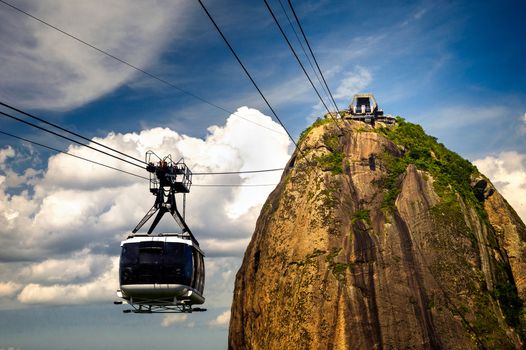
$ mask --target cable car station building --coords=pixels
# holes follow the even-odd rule
[[[348,110],[348,114],[344,117],[345,119],[356,120],[362,121],[373,125],[375,121],[383,122],[387,124],[394,124],[395,120],[393,116],[384,113],[383,109],[380,109],[373,94],[369,93],[360,93],[354,95],[351,103]]]

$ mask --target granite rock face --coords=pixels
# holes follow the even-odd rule
[[[526,299],[526,228],[513,209],[481,174],[473,174],[472,182],[466,185],[475,192],[473,196],[458,192],[451,186],[438,186],[441,156],[429,150],[435,173],[428,171],[420,158],[404,163],[396,162],[412,151],[408,146],[391,141],[382,131],[399,127],[346,121],[340,128],[328,122],[312,127],[301,140],[300,147],[291,158],[279,184],[269,197],[262,210],[236,279],[229,332],[229,349],[520,349],[523,345],[524,314],[522,304]],[[393,181],[393,164],[405,165]]]

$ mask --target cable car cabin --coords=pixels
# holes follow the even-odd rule
[[[203,304],[205,300],[203,293],[205,275],[203,253],[200,249],[192,240],[188,234],[165,233],[156,235],[131,235],[125,240],[121,242],[121,251],[119,275],[120,279],[120,289],[117,294],[129,304],[138,305],[139,312],[144,307],[151,311],[153,307],[166,309],[172,306],[187,310],[194,304]]]

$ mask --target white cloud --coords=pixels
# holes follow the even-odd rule
[[[35,282],[46,284],[66,283],[68,282],[89,280],[92,276],[98,276],[114,264],[109,256],[97,254],[89,254],[89,250],[86,249],[78,253],[73,254],[73,257],[61,259],[49,259],[39,263],[33,264],[24,268],[20,271],[20,275],[25,279]]]
[[[246,238],[230,239],[220,239],[214,238],[202,240],[201,245],[205,250],[213,252],[215,256],[239,256],[243,254],[247,245],[251,239],[247,237]]]
[[[6,176],[5,187],[18,187],[22,185],[34,184],[37,180],[37,176],[40,175],[40,171],[31,168],[27,168],[22,175],[17,175],[13,170],[6,169]]]
[[[429,10],[424,8],[425,9],[421,9],[416,12],[413,16],[414,19],[419,19]]]
[[[342,67],[335,64],[332,68],[325,73],[328,79],[336,80],[343,76],[333,95],[340,109],[345,109],[352,99],[353,95],[360,92],[364,92],[364,90],[372,81],[372,73],[367,69],[360,66],[356,66],[351,70],[342,72]],[[313,106],[311,114],[306,120],[311,124],[321,113],[326,114],[327,110],[321,102],[319,102]],[[327,106],[329,110],[334,110],[330,103]]]
[[[349,44],[344,47],[339,49],[336,56],[338,62],[347,62],[349,61],[362,62],[380,49],[386,51],[386,39],[392,40],[392,35],[388,35],[382,31],[375,33],[371,33],[366,35],[356,36],[353,37]]]
[[[507,200],[517,212],[524,222],[526,222],[526,155],[514,151],[510,152],[503,152],[493,156],[488,156],[482,159],[478,159],[473,162],[482,173],[486,175],[490,179],[497,189]]]
[[[183,323],[187,321],[188,317],[188,315],[184,314],[167,314],[165,316],[161,322],[161,326],[165,327],[169,327],[177,323]]]
[[[0,34],[0,41],[10,42],[0,48],[0,59],[4,68],[0,71],[0,95],[18,104],[51,109],[67,109],[82,105],[107,93],[133,78],[137,72],[130,68],[6,6],[0,12],[0,21],[3,25]],[[109,3],[103,0],[89,1],[46,0],[35,2],[25,1],[17,6],[91,44],[141,68],[146,68],[153,63],[165,43],[177,36],[188,15],[184,1],[158,1],[154,4],[139,1],[113,0]]]
[[[204,291],[206,298],[206,305],[211,308],[223,308],[230,307],[232,300],[233,291],[234,287],[235,275],[241,265],[241,257],[213,257],[211,258],[205,258],[207,278]]]
[[[15,156],[15,152],[13,148],[10,146],[5,147],[7,148],[0,149],[0,169],[3,169],[3,164],[7,159]]]
[[[227,327],[229,323],[231,314],[231,310],[227,310],[219,315],[213,320],[212,320],[207,324],[212,327]]]
[[[96,277],[92,282],[73,284],[56,284],[49,286],[36,283],[30,283],[25,286],[17,297],[20,302],[24,304],[55,304],[59,305],[78,304],[100,301],[108,301],[115,297],[116,290],[118,289],[118,258],[114,257],[103,273]]]
[[[15,295],[19,290],[22,286],[20,284],[9,281],[10,282],[0,282],[0,298],[5,297],[11,297]]]
[[[408,25],[414,24],[414,22],[418,21],[423,17],[429,12],[430,8],[419,8],[411,14],[409,15],[407,19],[402,22],[400,26],[403,27],[410,26]]]
[[[352,71],[346,73],[340,84],[337,88],[334,95],[335,99],[342,99],[347,102],[351,100],[353,95],[359,92],[363,92],[364,89],[367,88],[372,81],[373,78],[371,72],[367,69],[360,66],[356,66]]]
[[[4,180],[0,185],[0,244],[0,259],[4,268],[0,270],[0,281],[18,289],[9,289],[21,304],[75,304],[102,301],[108,302],[115,298],[115,291],[118,287],[118,258],[119,244],[153,205],[154,197],[149,193],[147,181],[93,165],[59,153],[49,159],[47,169],[33,177],[26,190],[12,194],[8,193],[14,177],[20,176],[6,165]],[[162,156],[171,153],[176,160],[183,156],[193,172],[236,171],[283,167],[290,156],[289,151],[290,142],[285,135],[279,135],[235,117],[229,117],[224,126],[212,126],[206,139],[193,138],[166,128],[147,129],[138,133],[110,134],[98,141],[134,156],[142,158],[145,151],[151,149]],[[230,304],[234,275],[240,263],[240,259],[252,233],[261,207],[273,187],[202,187],[194,186],[187,198],[186,220],[206,253],[207,279],[205,291],[208,306],[223,307]],[[241,184],[278,183],[282,174],[278,172],[229,176],[194,176],[193,184]],[[68,151],[119,168],[146,175],[146,171],[126,165],[119,161],[76,146],[70,146]],[[235,112],[277,130],[283,130],[268,117],[253,109],[244,107]],[[177,224],[167,214],[155,231],[172,233]],[[147,231],[148,223],[142,230]]]

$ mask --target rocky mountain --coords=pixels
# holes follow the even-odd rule
[[[236,279],[229,333],[229,349],[518,349],[523,347],[525,336],[524,304],[526,300],[526,227],[515,212],[489,181],[473,165],[425,134],[421,127],[399,119],[395,125],[377,124],[373,126],[357,121],[334,122],[330,119],[319,120],[302,134],[299,147],[290,160],[279,184],[266,201]]]

